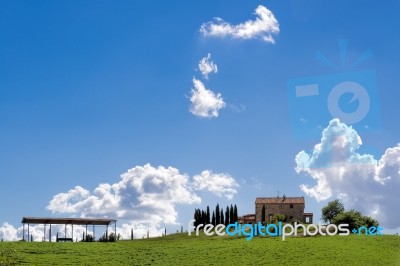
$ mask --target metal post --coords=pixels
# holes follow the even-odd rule
[[[49,234],[49,242],[51,242],[51,225],[50,223]]]
[[[30,241],[29,237],[30,238],[29,228],[30,230],[30,224],[28,222],[28,242]]]
[[[95,237],[95,225],[93,225],[93,236],[94,242],[96,238]]]
[[[115,232],[115,239],[117,242],[117,229],[116,220],[115,223],[113,224],[115,224],[114,228]]]
[[[25,240],[25,223],[23,223],[23,240]]]
[[[43,242],[45,242],[46,230],[46,224],[44,224],[44,235]]]
[[[71,232],[72,238],[72,243],[73,241],[73,224],[71,224],[72,228],[72,234]]]
[[[66,223],[65,226],[65,231],[64,238],[66,238]]]
[[[86,228],[85,237],[84,241],[86,241],[87,237],[87,225],[86,223]]]

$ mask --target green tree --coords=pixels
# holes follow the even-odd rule
[[[360,212],[355,210],[352,210],[348,211],[344,211],[340,213],[333,218],[331,219],[331,223],[338,225],[339,224],[349,224],[349,226],[350,230],[354,228],[358,228],[358,227],[362,226],[363,222],[362,218],[363,218]]]
[[[230,207],[229,212],[230,210],[229,215],[229,219],[230,217],[229,222],[229,223],[233,224],[235,222],[234,219],[234,209],[231,203]]]
[[[210,209],[208,205],[207,204],[206,217],[206,224],[209,224],[210,222]]]
[[[234,221],[232,222],[237,222],[238,220],[238,212],[236,204],[234,206]]]
[[[215,226],[216,224],[215,216],[215,212],[213,210],[212,215],[211,224]]]
[[[349,224],[349,228],[350,230],[356,228],[356,229],[362,226],[366,226],[368,228],[373,226],[377,227],[379,223],[378,222],[378,221],[368,216],[363,216],[360,212],[353,209],[352,210],[343,212],[338,214],[337,216],[333,218],[331,222],[336,225],[341,224]]]
[[[216,205],[215,216],[216,214],[215,219],[216,221],[215,222],[216,226],[218,224],[220,224],[220,211],[219,204]]]
[[[220,224],[224,224],[224,214],[222,209],[221,208],[220,220]]]
[[[322,208],[322,219],[324,222],[331,223],[333,219],[341,213],[343,213],[345,209],[344,208],[343,203],[341,203],[337,198],[336,200],[329,202],[328,203],[325,207]]]
[[[228,226],[230,222],[230,211],[228,206],[226,207],[225,216],[225,223],[224,221],[225,226]]]

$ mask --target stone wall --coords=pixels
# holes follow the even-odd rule
[[[257,222],[261,221],[262,207],[264,205],[265,205],[265,211],[266,219],[267,223],[269,221],[269,217],[278,214],[282,214],[286,215],[287,219],[287,223],[293,220],[296,220],[304,222],[303,214],[304,212],[304,207],[305,209],[304,203],[267,203],[265,204],[260,203],[256,203],[255,210],[256,218],[256,222]]]

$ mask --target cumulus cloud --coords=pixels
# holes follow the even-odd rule
[[[279,24],[274,15],[270,10],[260,4],[255,11],[256,19],[247,21],[236,25],[233,25],[227,22],[220,18],[216,18],[212,21],[205,23],[201,25],[200,31],[204,36],[225,37],[230,37],[240,39],[260,39],[266,42],[274,43],[273,35],[279,34]]]
[[[362,154],[358,151],[362,144],[361,138],[358,134],[352,127],[340,122],[338,119],[333,119],[323,131],[320,143],[316,144],[313,150],[309,153],[302,151],[297,154],[295,159],[296,163],[296,173],[303,173],[311,177],[316,181],[316,185],[312,186],[305,184],[300,185],[301,190],[318,201],[326,200],[330,198],[337,197],[342,199],[347,207],[359,210],[378,219],[383,226],[389,228],[396,228],[400,226],[400,213],[395,211],[398,204],[398,191],[400,191],[400,145],[387,149],[381,158],[375,159],[373,155],[367,154]]]
[[[194,181],[186,174],[181,174],[178,169],[171,167],[166,168],[162,166],[156,167],[147,164],[143,166],[137,166],[122,174],[119,182],[112,184],[105,183],[101,184],[91,192],[79,186],[72,189],[67,192],[55,195],[46,208],[54,213],[65,213],[78,215],[82,217],[98,216],[107,217],[114,217],[125,220],[134,221],[138,223],[153,225],[166,224],[176,224],[177,213],[174,207],[178,204],[197,204],[201,203],[201,198],[197,196],[195,191],[202,190],[206,190],[220,196],[220,194],[230,198],[237,192],[233,188],[237,186],[235,180],[227,174],[210,174],[210,178],[206,180],[198,180],[194,177]],[[207,185],[213,187],[214,189],[207,189]],[[208,181],[206,185],[202,183]],[[221,191],[215,190],[216,187]]]
[[[82,187],[78,186],[65,193],[56,194],[46,208],[55,213],[64,213],[77,214],[83,217],[94,216],[101,216],[121,218],[148,223],[158,224],[162,222],[169,224],[175,224],[177,215],[175,208],[175,204],[199,204],[201,200],[190,187],[189,178],[186,174],[181,174],[178,169],[171,167],[166,168],[162,166],[156,168],[147,163],[145,166],[137,166],[122,174],[119,182],[112,184],[104,183],[99,185],[92,193]]]
[[[200,175],[195,175],[193,178],[194,180],[193,184],[195,189],[202,190],[206,190],[211,192],[219,196],[224,196],[228,198],[228,199],[232,199],[234,194],[237,192],[235,188],[238,187],[238,183],[231,176],[227,174],[215,174],[208,170],[204,170]]]
[[[199,69],[205,79],[208,79],[208,75],[211,73],[216,73],[218,72],[218,68],[216,64],[212,61],[211,60],[211,55],[209,52],[208,55],[200,60],[198,66]]]
[[[220,109],[224,108],[226,105],[220,93],[217,94],[210,90],[206,89],[203,83],[199,80],[193,78],[193,87],[191,91],[191,95],[190,99],[191,103],[190,112],[195,115],[199,117],[209,118],[214,117],[218,117]]]
[[[164,228],[154,225],[143,224],[138,222],[132,222],[128,223],[124,223],[116,228],[117,235],[119,234],[124,239],[130,239],[131,235],[131,230],[133,230],[133,236],[135,239],[147,237],[147,232],[149,232],[149,237],[161,236],[164,232]],[[52,225],[52,232],[51,241],[56,242],[56,234],[60,237],[73,237],[73,241],[81,241],[84,232],[85,234],[87,229],[83,226],[74,225],[72,233],[72,228],[69,224],[67,227],[66,236],[64,225]],[[7,241],[17,241],[23,239],[23,227],[21,226],[17,228],[7,222],[0,226],[0,239]],[[30,225],[29,235],[28,237],[27,226],[25,226],[25,240],[30,240],[30,236],[32,236],[32,240],[40,242],[43,241],[44,233],[44,225]],[[92,226],[88,226],[87,233],[98,239],[105,233],[105,227],[96,227],[95,233],[92,230]],[[46,231],[46,241],[49,241],[48,229],[49,227],[47,224]],[[109,228],[109,233],[114,233],[114,227]]]
[[[15,228],[10,224],[6,222],[0,227],[0,239],[2,239],[6,241],[14,241],[18,239],[18,229]]]
[[[149,164],[141,166],[137,166],[123,173],[120,180],[114,184],[104,183],[99,184],[92,192],[80,186],[71,189],[66,192],[59,193],[52,198],[47,207],[53,214],[62,214],[74,217],[106,217],[118,219],[121,223],[117,228],[117,234],[121,234],[124,239],[130,239],[132,228],[135,238],[147,237],[147,231],[151,237],[160,236],[164,231],[164,225],[178,225],[176,205],[181,204],[201,204],[201,199],[195,192],[203,191],[231,199],[236,192],[237,183],[234,178],[227,174],[213,173],[207,170],[191,178],[186,174],[180,173],[178,169],[171,167],[154,167]],[[11,241],[22,239],[23,226],[17,228],[5,222],[0,228],[0,239]],[[30,233],[35,241],[42,241],[44,234],[44,225],[30,225]],[[57,231],[62,237],[64,234],[64,225],[52,225],[53,242]],[[81,238],[86,229],[81,226],[74,226],[74,238]],[[72,237],[71,228],[67,225],[67,236]],[[96,238],[100,237],[103,233],[96,228]],[[25,233],[27,238],[27,231],[25,227]],[[88,233],[93,234],[89,229]]]

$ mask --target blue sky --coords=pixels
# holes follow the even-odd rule
[[[400,139],[400,126],[396,114],[400,113],[399,100],[400,36],[398,32],[400,1],[356,1],[233,1],[136,1],[1,1],[0,6],[0,166],[1,173],[0,221],[19,226],[22,216],[80,215],[80,213],[54,214],[46,208],[54,196],[80,186],[92,192],[101,183],[115,184],[128,169],[149,163],[153,166],[174,167],[191,178],[205,170],[225,174],[236,180],[238,185],[232,199],[201,189],[196,192],[202,203],[172,205],[177,212],[175,223],[185,223],[192,217],[194,208],[232,203],[238,204],[240,214],[253,213],[255,196],[276,196],[277,191],[288,196],[305,195],[307,211],[314,212],[317,219],[326,200],[318,201],[299,188],[301,184],[315,185],[315,180],[295,172],[295,157],[301,150],[310,151],[321,139],[296,140],[293,136],[293,113],[286,83],[292,79],[371,69],[375,71],[377,83],[373,101],[379,103],[379,128],[372,131],[354,125],[363,142],[360,152],[369,153],[379,159],[388,147],[395,147]],[[244,39],[230,36],[206,36],[200,32],[200,26],[218,17],[233,25],[256,19],[255,10],[260,4],[271,11],[279,24],[279,32],[272,35],[274,43],[255,38]],[[217,117],[200,118],[189,111],[193,78],[200,79],[208,90],[221,94],[226,107],[220,109]],[[219,72],[211,73],[208,80],[202,77],[197,63],[209,53]],[[334,71],[314,58],[318,50],[340,67]],[[341,67],[338,42],[342,39],[348,40],[346,64]],[[372,57],[355,67],[350,65],[367,49],[372,50]],[[328,126],[330,118],[321,117],[319,131]],[[313,114],[321,110],[308,110]]]

